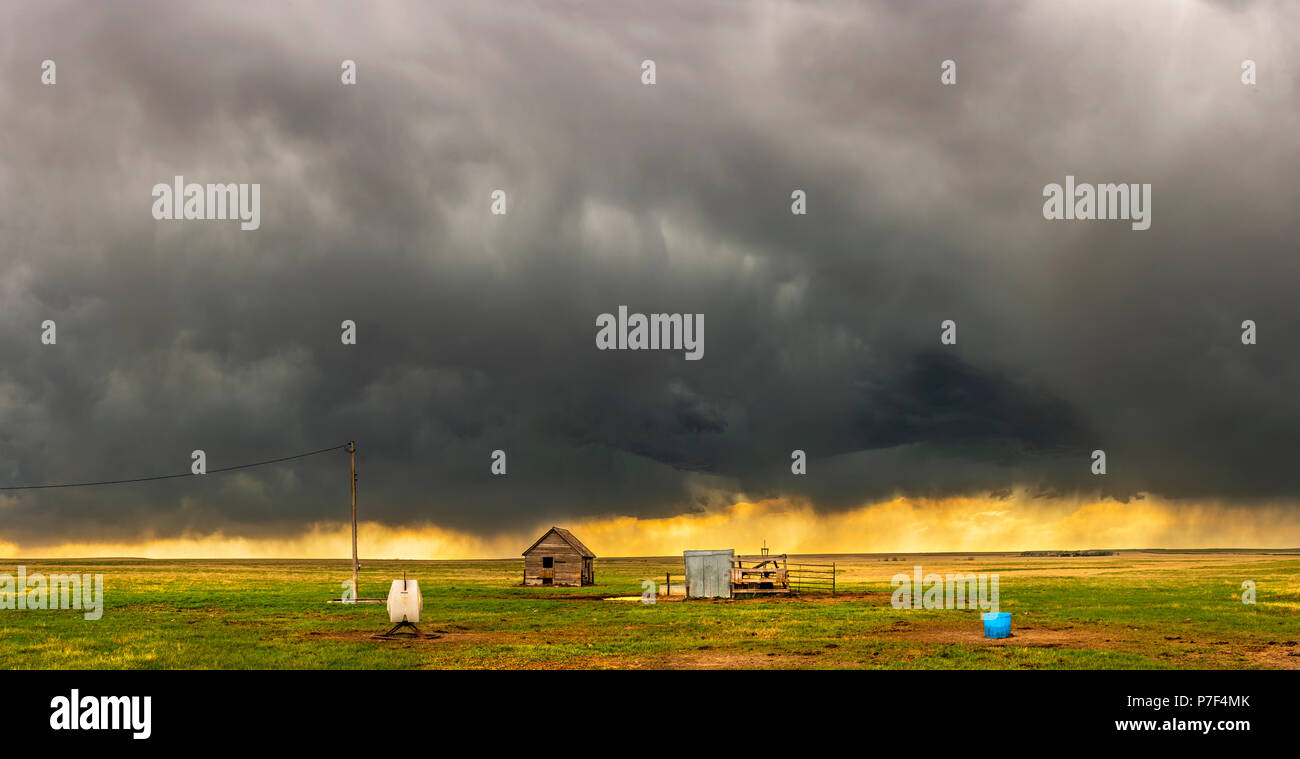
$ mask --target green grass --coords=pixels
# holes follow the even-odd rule
[[[383,605],[333,605],[348,574],[346,561],[275,561],[11,560],[0,571],[103,573],[105,601],[102,619],[86,621],[78,611],[0,610],[0,668],[595,668],[722,667],[843,668],[1221,668],[1300,667],[1300,555],[1253,553],[1128,553],[1092,559],[1024,558],[1012,555],[912,556],[893,562],[870,556],[807,558],[838,563],[838,582],[849,596],[721,601],[664,601],[654,605],[602,600],[594,596],[640,596],[642,580],[683,573],[680,559],[597,559],[597,586],[577,589],[519,587],[521,563],[516,561],[366,562],[361,576],[362,597],[380,597],[403,571],[421,582],[426,604],[421,629],[442,635],[434,640],[387,642],[368,637],[388,627]],[[890,575],[910,572],[914,563],[930,572],[998,572],[1002,610],[1013,613],[1013,639],[984,641],[977,610],[895,610],[889,603]],[[1247,606],[1238,600],[1243,579],[1257,583],[1257,604]]]

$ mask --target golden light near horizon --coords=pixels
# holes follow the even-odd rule
[[[671,556],[694,548],[732,548],[755,553],[765,540],[775,551],[789,554],[975,552],[1100,548],[1117,549],[1293,548],[1300,545],[1300,514],[1286,505],[1245,507],[1214,504],[1188,504],[1147,497],[1127,503],[1091,500],[1041,499],[1013,496],[1003,500],[972,498],[921,499],[899,498],[837,513],[818,511],[809,502],[785,500],[741,502],[717,510],[652,519],[621,516],[565,522],[600,556]],[[123,556],[159,559],[314,558],[350,555],[350,524],[319,521],[301,533],[274,538],[253,538],[220,533],[148,538],[137,541],[58,541],[24,544],[0,541],[0,556],[8,558],[57,558]],[[430,525],[401,527],[363,521],[359,527],[362,558],[416,560],[514,558],[550,524],[538,523],[523,531],[486,536]]]

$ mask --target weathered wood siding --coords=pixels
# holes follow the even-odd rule
[[[525,585],[543,585],[543,578],[551,578],[554,585],[565,586],[581,586],[582,580],[583,556],[559,536],[553,533],[548,536],[525,556]],[[553,557],[553,568],[543,568],[543,559],[546,555]]]

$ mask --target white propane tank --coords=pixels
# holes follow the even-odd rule
[[[405,621],[413,623],[419,622],[423,604],[422,597],[417,580],[393,580],[387,599],[387,608],[391,622],[395,624]]]

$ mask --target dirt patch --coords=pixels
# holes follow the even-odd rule
[[[462,626],[421,627],[424,636],[420,638],[407,637],[389,638],[381,637],[382,630],[349,630],[345,631],[309,632],[302,636],[302,640],[317,641],[321,640],[369,643],[379,645],[398,643],[408,643],[420,645],[452,644],[482,646],[535,645],[589,643],[590,637],[566,630],[496,631],[474,631]]]
[[[1035,625],[1013,626],[1011,638],[987,639],[977,624],[929,625],[915,625],[905,620],[899,620],[890,627],[877,632],[881,639],[933,644],[1056,649],[1062,648],[1103,650],[1142,655],[1159,660],[1180,661],[1201,657],[1229,666],[1239,657],[1244,657],[1252,666],[1300,670],[1300,646],[1294,641],[1273,641],[1264,646],[1258,643],[1237,643],[1221,640],[1198,640],[1182,636],[1169,636],[1152,632],[1137,634],[1132,630],[1116,630],[1099,626],[1073,625],[1052,627]]]
[[[481,645],[500,645],[513,643],[517,644],[526,633],[508,632],[494,632],[478,633],[451,629],[434,628],[421,631],[425,633],[420,637],[382,637],[383,630],[358,630],[323,632],[308,632],[303,636],[305,640],[316,641],[328,640],[333,641],[370,643],[380,645],[395,643],[426,644],[452,643],[456,642]]]
[[[901,620],[892,626],[879,632],[883,640],[900,637],[910,641],[928,643],[1050,648],[1085,648],[1108,649],[1113,647],[1116,633],[1107,631],[1076,626],[1055,629],[1035,626],[1013,628],[1011,637],[998,639],[987,639],[977,624],[970,624],[936,627],[930,625],[919,627]]]
[[[438,639],[444,636],[438,633],[422,633],[418,634],[409,634],[405,633],[401,634],[389,635],[381,633],[377,633],[370,636],[373,640],[385,642],[418,642]]]
[[[766,654],[754,652],[719,651],[702,651],[700,652],[675,654],[659,659],[651,659],[635,662],[632,668],[641,669],[761,669],[773,668],[784,669],[807,667],[810,659],[799,655],[777,654]]]
[[[763,602],[799,604],[824,604],[859,603],[867,602],[876,605],[890,605],[892,595],[892,591],[853,591],[847,592],[841,591],[833,595],[826,593],[806,593],[787,596],[762,596],[755,598],[733,599],[733,602],[745,603],[756,602]]]
[[[1243,653],[1253,662],[1260,666],[1284,669],[1300,670],[1300,643],[1293,640],[1286,641],[1270,641],[1266,644],[1248,646]]]

